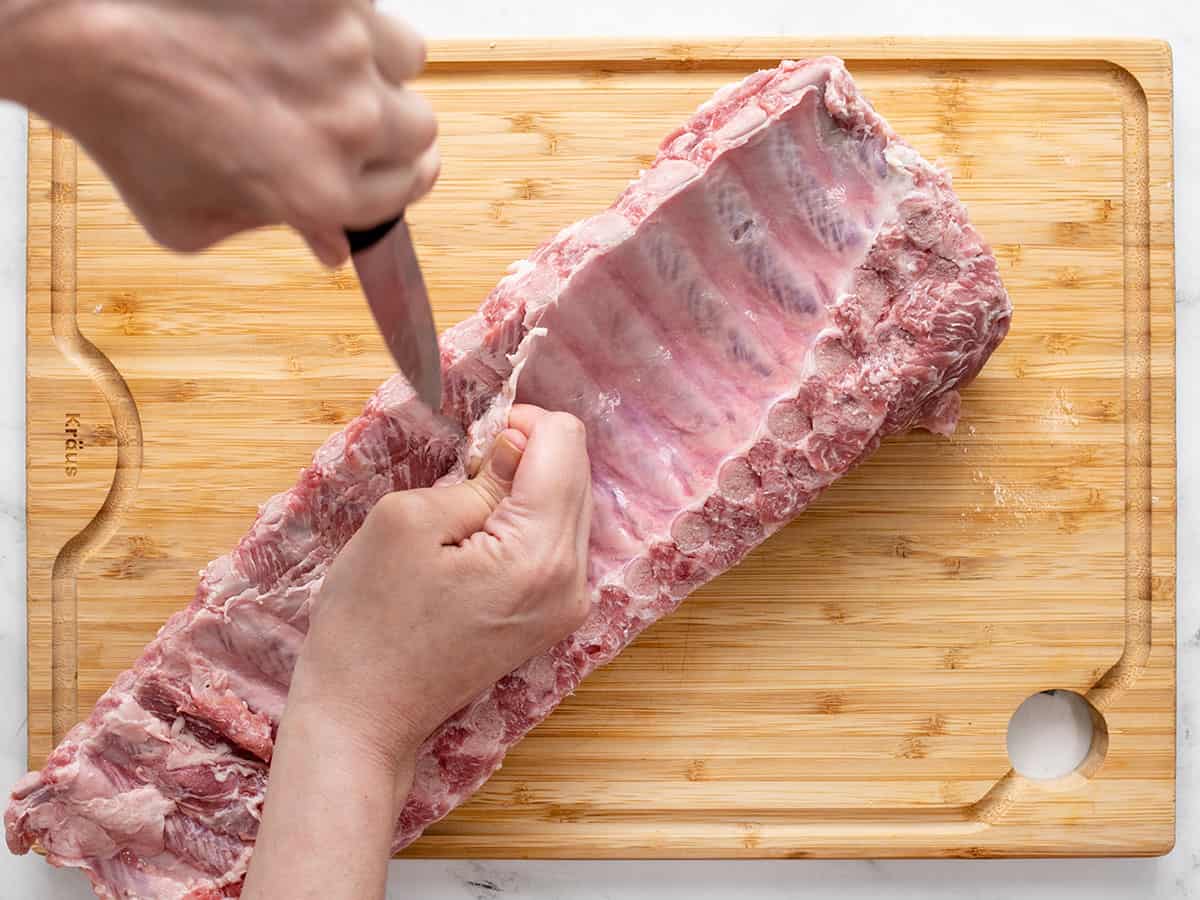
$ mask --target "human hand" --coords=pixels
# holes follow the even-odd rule
[[[394,493],[382,499],[332,565],[319,594],[289,696],[288,709],[318,710],[340,736],[351,735],[361,750],[398,768],[433,729],[498,679],[581,625],[589,609],[585,580],[591,501],[590,477],[583,426],[573,416],[516,405],[493,453],[476,477],[459,485]]]
[[[387,858],[397,814],[411,788],[417,747],[437,725],[501,677],[581,624],[589,608],[584,581],[592,493],[583,426],[570,415],[517,405],[490,458],[473,480],[452,486],[396,493],[382,499],[330,568],[315,603],[307,637],[296,666],[271,765],[270,786],[243,895],[247,899],[383,898]]]
[[[338,265],[350,254],[343,228],[367,228],[389,219],[430,189],[439,172],[434,114],[425,100],[403,86],[424,68],[424,41],[407,26],[374,9],[368,0],[73,0],[23,4],[17,0],[11,29],[29,49],[23,66],[6,34],[9,78],[0,80],[0,89],[72,133],[106,173],[151,236],[173,250],[196,251],[242,230],[283,222],[298,230],[325,265]]]

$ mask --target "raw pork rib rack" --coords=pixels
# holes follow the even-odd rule
[[[413,788],[396,828],[395,850],[406,846],[478,788],[500,764],[505,752],[591,673],[701,584],[729,568],[875,449],[882,437],[918,426],[949,433],[956,423],[960,389],[975,376],[1007,331],[1012,310],[990,250],[968,221],[947,177],[902,141],[859,93],[840,60],[826,58],[764,70],[722,90],[664,143],[654,164],[607,211],[569,227],[511,270],[477,313],[442,336],[442,361],[447,389],[442,418],[427,413],[399,377],[383,385],[358,418],[323,446],[293,489],[268,501],[246,538],[205,570],[192,604],[174,617],[46,762],[17,785],[5,818],[7,845],[20,854],[39,843],[53,863],[84,868],[101,897],[216,899],[239,895],[262,806],[274,735],[310,612],[328,564],[383,494],[459,476],[466,455],[484,450],[514,399],[574,412],[587,422],[596,496],[589,579],[594,611],[579,631],[501,680],[439,728],[422,748]]]

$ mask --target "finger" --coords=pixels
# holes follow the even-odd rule
[[[355,220],[345,224],[352,228],[369,228],[391,218],[429,192],[440,173],[440,156],[436,147],[430,148],[415,165],[386,171],[368,171],[363,173],[358,182]]]
[[[329,268],[336,268],[345,262],[350,254],[349,242],[343,230],[334,230],[327,232],[303,232],[302,236],[314,254],[322,264]]]
[[[402,88],[391,88],[381,85],[382,97],[381,120],[377,135],[370,149],[366,169],[371,170],[385,170],[414,164],[433,145],[437,136],[437,120],[431,105],[421,94]]]
[[[497,438],[487,459],[475,477],[469,480],[469,484],[488,501],[490,507],[494,509],[504,497],[509,495],[524,452],[527,446],[527,437],[516,429],[505,429]]]
[[[371,28],[376,66],[385,79],[395,85],[399,85],[416,77],[423,71],[427,53],[425,39],[408,23],[382,12],[376,12],[371,19]]]
[[[528,442],[514,480],[511,493],[515,504],[533,518],[546,524],[555,534],[577,526],[590,495],[590,470],[586,442],[586,433],[582,422],[568,413],[539,411],[535,414],[530,407],[515,407],[510,416],[510,427],[521,430],[523,425],[529,427]]]
[[[487,459],[476,476],[468,481],[430,491],[430,498],[438,503],[437,525],[443,545],[457,545],[483,529],[489,517],[503,499],[509,496],[527,445],[526,436],[519,431],[509,428],[498,436]]]
[[[548,411],[536,406],[529,404],[515,403],[509,410],[508,425],[521,431],[527,436],[531,433],[534,426],[540,419],[548,415]]]

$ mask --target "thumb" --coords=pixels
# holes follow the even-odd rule
[[[458,544],[484,528],[486,521],[502,500],[511,493],[512,485],[526,445],[526,435],[509,427],[503,431],[496,440],[490,453],[477,474],[469,480],[438,490],[439,498],[443,506],[443,543]]]

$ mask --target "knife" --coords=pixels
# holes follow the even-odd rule
[[[440,411],[442,394],[440,355],[432,312],[417,256],[402,212],[398,217],[366,230],[346,230],[355,269],[378,327],[393,358],[423,402],[435,412]]]

